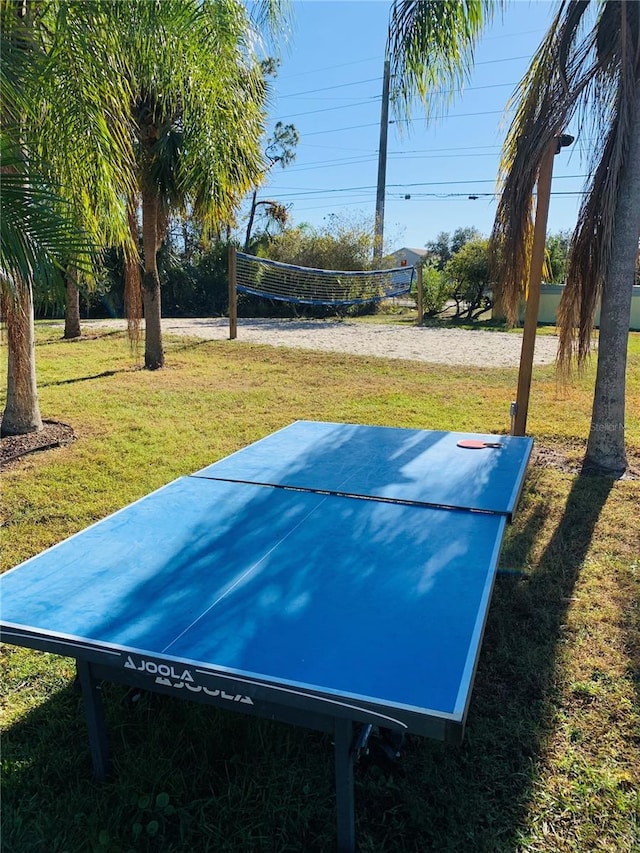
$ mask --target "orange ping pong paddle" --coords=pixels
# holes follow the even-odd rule
[[[472,449],[495,448],[501,448],[505,445],[499,442],[486,441],[475,439],[464,439],[457,442],[458,447]]]

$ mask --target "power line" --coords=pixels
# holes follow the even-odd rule
[[[377,121],[372,123],[367,123],[358,125],[354,125],[342,128],[336,128],[318,131],[314,131],[309,133],[304,133],[304,138],[331,133],[347,131],[348,130],[358,129],[370,127],[377,127],[379,123]]]
[[[352,82],[289,94],[277,93],[278,99],[282,99],[306,96],[312,94],[319,93],[361,84],[372,82],[380,82],[383,78],[378,77],[365,80],[354,81]],[[478,85],[478,86],[463,87],[460,94],[468,92],[499,88],[512,87],[518,84],[515,82],[503,82],[505,83]],[[434,90],[433,94],[455,94],[459,92],[457,88]]]
[[[473,117],[500,114],[503,114],[507,112],[513,112],[513,107],[512,109],[492,110],[491,111],[485,110],[475,112],[463,113],[449,113],[435,117],[434,121],[440,121],[447,119],[466,117]],[[424,121],[425,117],[416,117],[414,118],[410,118],[391,120],[389,124],[394,124],[409,123],[417,121]]]
[[[379,76],[378,77],[344,83],[296,93],[286,94],[279,94],[279,98],[295,97],[327,91],[373,82],[380,82],[383,78]]]
[[[465,193],[455,193],[443,194],[429,193],[412,195],[411,201],[448,202],[458,202],[462,201],[469,202],[469,195],[491,202],[495,201],[500,193]],[[296,203],[295,209],[297,214],[319,210],[325,210],[332,206],[335,202],[339,202],[341,208],[344,207],[365,204],[369,205],[371,201],[371,195],[352,197],[338,197],[327,199],[323,204],[301,207]],[[552,191],[551,196],[556,198],[563,197],[577,197],[584,196],[585,192],[575,191]],[[387,202],[407,202],[403,195],[399,194],[387,197]]]
[[[381,95],[372,95],[365,100],[355,101],[355,99],[348,99],[351,103],[316,109],[295,114],[285,113],[285,118],[289,119],[326,112],[342,110],[367,105],[371,105],[380,101]],[[505,83],[474,87],[463,90],[462,95],[467,92],[485,89],[510,87],[516,84]],[[409,119],[399,119],[398,122],[414,121],[421,120],[416,118]],[[484,112],[482,113],[473,113],[465,114],[470,116],[490,113]],[[448,92],[453,92],[456,90],[445,90]],[[397,123],[393,119],[390,124]],[[445,117],[456,117],[448,115]],[[462,116],[463,114],[457,114]]]
[[[352,192],[369,192],[376,189],[376,185],[365,185],[363,186],[325,189],[292,187],[283,187],[277,193],[280,198],[293,198],[300,195],[307,196]],[[451,181],[407,182],[388,184],[387,189],[395,188],[405,190],[418,187],[474,185],[490,183],[495,185],[495,179],[466,179]],[[553,180],[584,179],[588,175],[556,175]]]
[[[287,174],[309,171],[322,170],[328,167],[337,168],[359,165],[375,161],[377,154],[372,153],[367,155],[337,159],[332,159],[312,162],[307,165],[292,165],[287,168]],[[477,152],[473,154],[432,154],[428,155],[422,154],[406,154],[402,152],[394,152],[389,154],[387,159],[391,161],[404,160],[419,161],[435,159],[464,159],[486,157],[497,158],[499,154],[499,148],[494,152]]]
[[[327,66],[317,69],[312,69],[294,74],[288,75],[278,79],[284,80],[291,79],[315,73],[319,73],[340,68],[372,61],[379,61],[380,57],[377,55],[375,56],[329,66]]]
[[[374,61],[380,61],[380,55],[375,56],[338,64],[337,64],[316,69],[312,69],[294,74],[280,77],[277,80],[287,80],[316,73],[320,73],[341,68]],[[508,57],[492,60],[483,60],[475,63],[475,66],[514,61],[524,59],[531,59],[530,55],[521,55],[523,56]],[[527,31],[527,33],[517,33],[510,36],[503,35],[499,36],[487,37],[483,40],[490,40],[494,38],[504,38],[509,37],[514,38],[520,35],[538,31]]]
[[[367,123],[338,128],[333,128],[303,134],[305,138],[312,136],[323,135],[330,133],[336,133],[351,130],[379,126],[378,122]],[[502,115],[510,110],[493,110],[491,111],[484,111],[468,113],[455,113],[439,117],[438,120],[467,117],[494,115]],[[407,123],[415,121],[426,120],[423,118],[410,119],[391,120],[389,124],[394,124]]]
[[[364,101],[359,101],[359,102],[318,109],[295,114],[285,114],[286,119],[296,118],[309,115],[346,109],[351,109],[359,106],[372,104],[381,100],[381,96],[371,96],[370,98]]]

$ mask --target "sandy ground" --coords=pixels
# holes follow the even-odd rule
[[[349,353],[394,359],[403,359],[450,365],[469,365],[499,367],[517,367],[519,363],[522,334],[488,331],[478,331],[335,321],[253,319],[241,319],[238,323],[237,344],[247,343]],[[229,327],[227,318],[197,319],[167,319],[162,320],[163,333],[189,336],[212,340],[226,340],[229,336]],[[534,362],[539,365],[554,363],[557,350],[557,337],[544,335],[537,337]],[[83,328],[104,326],[125,328],[124,320],[84,321]]]

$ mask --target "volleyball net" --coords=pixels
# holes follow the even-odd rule
[[[410,292],[415,272],[414,267],[359,271],[342,271],[318,269],[293,265],[254,256],[241,252],[236,252],[235,288],[237,292],[259,297],[303,305],[344,307],[394,298]]]

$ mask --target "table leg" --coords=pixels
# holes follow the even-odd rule
[[[337,845],[338,853],[354,853],[356,848],[355,841],[355,808],[354,785],[353,725],[351,720],[336,717],[334,730],[335,756],[335,772],[337,819]]]
[[[109,776],[110,768],[109,753],[103,703],[97,682],[93,676],[90,662],[77,660],[77,671],[82,690],[85,714],[88,731],[95,779],[103,781]]]

